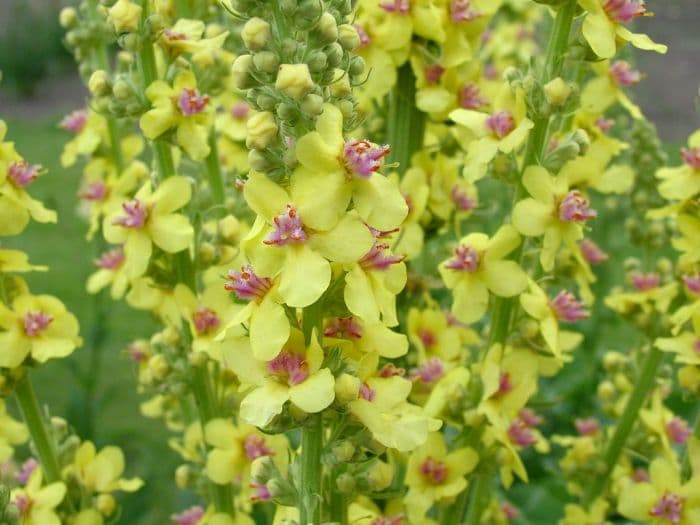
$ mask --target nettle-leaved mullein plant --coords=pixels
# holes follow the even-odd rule
[[[640,0],[85,0],[61,12],[61,23],[91,97],[60,123],[68,136],[60,164],[83,167],[77,206],[98,254],[85,293],[107,293],[160,324],[153,336],[128,343],[143,401],[137,411],[173,434],[154,455],[169,449],[182,459],[171,479],[189,495],[167,513],[176,525],[426,525],[548,523],[575,525],[613,523],[700,524],[700,428],[696,422],[700,386],[700,131],[693,134],[675,159],[669,159],[628,89],[643,79],[628,48],[666,53],[666,47],[634,31],[635,19],[653,12]],[[17,403],[0,404],[0,523],[33,525],[143,523],[121,515],[114,492],[139,490],[120,449],[80,440],[63,420],[46,417],[31,387],[32,371],[82,349],[77,320],[57,298],[30,292],[21,273],[43,271],[9,240],[0,250],[0,392]],[[34,179],[53,176],[3,142],[0,146],[0,236],[19,236],[29,220],[55,223],[56,215],[31,196]],[[0,122],[0,143],[11,135]]]

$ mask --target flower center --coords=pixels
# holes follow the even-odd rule
[[[682,281],[685,286],[687,291],[694,294],[700,294],[700,274],[694,276],[686,275],[682,275]]]
[[[388,145],[379,145],[364,139],[363,140],[351,139],[344,145],[344,158],[345,166],[352,175],[367,179],[381,168],[383,158],[390,153],[390,149]]]
[[[623,87],[627,87],[639,83],[641,79],[641,73],[637,70],[633,69],[629,63],[625,61],[615,61],[609,69],[609,72],[612,78],[617,85]]]
[[[348,339],[360,339],[362,336],[362,328],[352,316],[342,318],[334,318],[324,330],[324,336],[329,337]]]
[[[138,199],[133,199],[133,200],[123,203],[122,208],[125,214],[126,215],[114,218],[112,223],[126,228],[139,229],[143,227],[148,219],[149,213],[145,205]]]
[[[460,107],[473,110],[485,106],[488,102],[480,96],[480,88],[476,84],[468,83],[461,88],[458,95],[459,103]]]
[[[34,312],[30,311],[25,314],[23,322],[25,334],[30,337],[36,337],[47,328],[50,323],[54,320],[54,316],[41,311]]]
[[[95,261],[95,264],[98,268],[110,270],[114,270],[121,266],[125,259],[125,257],[121,249],[117,248],[106,252],[101,255],[100,258]]]
[[[31,475],[39,465],[36,459],[30,458],[23,463],[21,469],[15,476],[16,480],[22,485],[26,485]]]
[[[604,117],[600,117],[596,120],[595,125],[604,133],[606,133],[612,129],[615,125],[615,121],[612,119],[605,119]]]
[[[372,389],[367,383],[363,382],[360,387],[359,392],[359,397],[369,402],[373,402],[376,397],[376,390]]]
[[[205,512],[203,508],[199,506],[194,506],[178,514],[171,516],[171,520],[173,524],[178,525],[196,525],[201,519],[204,516]]]
[[[430,384],[434,383],[440,379],[444,374],[444,366],[441,360],[436,357],[432,357],[425,363],[419,367],[412,370],[411,373],[411,377],[414,381],[418,381],[423,383]]]
[[[265,296],[272,286],[272,281],[268,278],[258,276],[253,270],[251,265],[242,266],[240,273],[229,269],[227,276],[227,281],[223,287],[228,291],[234,292],[238,298],[249,301],[255,299],[261,300]]]
[[[397,376],[402,377],[405,375],[405,369],[397,367],[392,363],[387,363],[378,371],[377,375],[380,377],[385,378]]]
[[[472,273],[478,270],[480,262],[480,255],[471,245],[459,245],[454,251],[454,258],[445,263],[447,268],[457,271],[466,271]]]
[[[28,495],[23,494],[19,494],[14,497],[13,502],[17,508],[21,517],[25,517],[29,515],[32,506],[34,502]]]
[[[601,264],[609,259],[609,256],[598,247],[594,242],[589,239],[584,239],[579,245],[583,256],[587,262],[593,265]]]
[[[485,124],[486,128],[491,134],[500,139],[501,139],[508,135],[515,127],[515,119],[509,111],[497,111],[486,119]]]
[[[502,396],[512,391],[514,387],[512,383],[510,373],[508,372],[501,372],[499,378],[499,385],[498,389],[494,395],[494,397]]]
[[[256,434],[250,434],[245,438],[244,447],[247,458],[252,461],[257,458],[265,456],[271,456],[275,454],[275,452],[267,446],[264,437]]]
[[[700,170],[700,147],[695,147],[688,149],[684,147],[681,151],[681,157],[686,164],[695,170]]]
[[[658,287],[660,283],[660,274],[652,272],[650,273],[635,272],[631,277],[633,286],[636,290],[641,291],[647,291]]]
[[[369,252],[361,259],[358,262],[361,267],[368,270],[376,269],[377,270],[387,270],[391,265],[400,263],[405,259],[405,255],[396,255],[388,253],[387,252],[390,247],[387,243],[375,242]]]
[[[108,191],[108,186],[104,183],[99,181],[88,184],[85,190],[79,193],[79,197],[86,200],[91,201],[103,201],[107,195]]]
[[[650,477],[648,472],[644,468],[638,467],[640,468],[636,468],[631,477],[637,483],[642,483],[650,481]]]
[[[450,4],[450,10],[451,18],[454,23],[465,22],[470,22],[483,15],[481,13],[472,7],[470,0],[452,0]]]
[[[512,443],[521,447],[528,447],[536,443],[537,441],[528,424],[524,421],[520,419],[515,419],[508,428],[507,433],[508,437]]]
[[[244,120],[249,114],[250,110],[250,106],[245,102],[241,102],[236,104],[231,108],[230,113],[233,118],[237,120]]]
[[[396,0],[392,1],[385,1],[380,3],[379,6],[385,11],[389,13],[396,13],[404,15],[410,13],[410,0]]]
[[[437,338],[433,331],[426,329],[422,329],[418,335],[420,339],[424,346],[429,347],[434,346],[437,342]]]
[[[286,351],[284,351],[272,360],[267,362],[267,368],[270,373],[276,376],[282,381],[286,381],[289,386],[300,384],[309,377],[308,366],[302,355]]]
[[[277,216],[273,219],[275,227],[274,231],[263,241],[266,245],[284,246],[288,244],[300,244],[306,242],[308,238],[302,221],[296,209],[291,204],[287,204],[286,211]]]
[[[457,209],[461,211],[469,211],[473,210],[476,206],[474,199],[468,195],[466,191],[461,190],[458,185],[455,184],[452,188],[450,192],[450,196]]]
[[[687,422],[679,417],[673,417],[666,425],[666,432],[669,438],[672,441],[677,444],[685,444],[690,436],[693,434]]]
[[[420,473],[425,480],[432,484],[442,484],[447,478],[449,472],[447,466],[441,461],[428,456],[420,466]]]
[[[551,302],[550,304],[557,318],[562,321],[569,322],[575,322],[579,320],[588,318],[590,316],[590,312],[586,310],[585,304],[575,298],[573,294],[563,289]]]
[[[627,23],[636,17],[645,15],[646,11],[645,2],[642,0],[608,0],[604,3],[603,7],[608,16],[614,21],[620,23]]]
[[[575,426],[579,434],[583,436],[588,436],[593,435],[597,433],[599,429],[599,423],[593,418],[586,419],[575,419]]]
[[[18,161],[11,163],[8,169],[7,174],[8,179],[17,187],[25,187],[35,180],[39,175],[40,170],[42,169],[42,165],[29,165],[26,161]]]
[[[261,484],[253,481],[250,485],[250,488],[253,489],[250,497],[251,501],[256,502],[267,501],[271,500],[272,496],[268,488],[265,484]]]
[[[528,427],[533,428],[538,426],[543,423],[543,418],[537,414],[532,410],[528,408],[524,408],[519,411],[519,417]]]
[[[359,37],[360,43],[360,48],[367,47],[371,44],[371,38],[362,25],[358,23],[354,23],[354,27],[356,30]]]
[[[202,306],[193,314],[193,320],[197,334],[204,335],[209,333],[216,329],[220,324],[220,320],[215,311],[209,308]]]
[[[210,100],[208,95],[200,95],[197,89],[190,88],[183,88],[178,97],[177,102],[180,112],[185,116],[189,116],[203,112],[206,108]]]
[[[654,507],[649,512],[650,515],[654,517],[664,519],[673,525],[681,523],[683,510],[685,499],[675,493],[665,492]]]
[[[581,223],[597,217],[597,212],[589,208],[589,201],[577,190],[571,190],[560,203],[558,209],[558,215],[560,220],[564,222],[576,222]]]
[[[87,121],[87,112],[83,110],[77,110],[72,112],[64,117],[59,125],[62,128],[73,133],[79,133],[84,127]]]
[[[428,84],[434,85],[439,83],[446,69],[442,66],[438,64],[426,66],[424,73],[425,73],[425,79]]]
[[[404,518],[402,514],[398,514],[400,515],[378,517],[373,520],[370,525],[402,525]]]
[[[694,342],[693,347],[694,351],[699,354],[700,354],[700,339],[698,339]]]
[[[173,41],[183,41],[189,39],[186,33],[179,32],[181,33],[176,32],[169,28],[165,28],[163,32],[167,39]]]

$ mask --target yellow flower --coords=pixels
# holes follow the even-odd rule
[[[60,160],[62,167],[69,167],[74,165],[77,161],[79,156],[89,156],[93,154],[102,143],[109,144],[109,139],[106,120],[103,116],[93,111],[86,111],[74,112],[63,120],[62,127],[75,134],[74,138],[65,144]]]
[[[616,164],[608,166],[612,158],[620,153],[628,145],[605,136],[601,136],[592,142],[586,153],[566,163],[560,171],[559,176],[565,177],[570,187],[575,187],[584,189],[590,187],[602,193],[622,194],[628,192],[635,180],[635,173],[629,165],[623,164]]]
[[[55,482],[42,487],[42,468],[36,468],[30,476],[26,486],[12,490],[12,501],[18,509],[22,525],[61,525],[61,521],[54,510],[61,502],[66,494],[66,485],[62,482]]]
[[[481,233],[470,234],[463,238],[454,252],[454,257],[440,264],[439,271],[447,287],[453,290],[452,312],[459,321],[470,323],[480,320],[487,311],[490,292],[500,297],[511,297],[517,295],[527,287],[527,276],[516,262],[502,259],[519,245],[520,237],[512,226],[504,225],[491,238]]]
[[[45,271],[49,268],[46,266],[39,266],[30,264],[27,254],[19,250],[0,249],[0,273],[7,273],[39,271]]]
[[[672,168],[666,167],[657,170],[656,177],[662,181],[659,185],[659,192],[666,200],[681,200],[685,201],[694,197],[700,192],[700,129],[692,134],[688,140],[688,148],[681,149],[681,157],[684,162],[681,166]]]
[[[479,458],[476,452],[470,448],[458,448],[448,453],[444,436],[439,433],[431,433],[424,444],[412,452],[408,460],[405,482],[408,486],[408,491],[404,499],[409,519],[418,524],[433,504],[446,500],[450,500],[466,489],[467,485],[465,475],[472,471],[478,462]]]
[[[93,443],[86,441],[77,450],[72,463],[65,469],[65,473],[76,477],[82,486],[89,494],[102,493],[110,493],[116,491],[132,492],[137,490],[144,484],[139,478],[121,479],[125,465],[123,452],[116,446],[107,446],[97,452]]]
[[[611,58],[617,51],[616,38],[629,42],[634,46],[643,50],[650,50],[665,54],[668,48],[664,45],[656,44],[646,34],[636,34],[629,31],[624,25],[638,16],[643,16],[647,13],[643,1],[633,0],[578,0],[579,5],[587,11],[582,28],[583,35],[595,53],[601,58]]]
[[[408,214],[401,225],[400,232],[396,237],[391,249],[396,253],[405,255],[407,260],[411,260],[419,255],[423,247],[424,233],[420,221],[426,210],[430,190],[425,172],[419,168],[411,168],[405,172],[399,183],[399,187],[408,207]],[[398,181],[398,174],[394,173],[390,177]]]
[[[623,516],[641,523],[685,525],[693,525],[700,522],[700,477],[696,474],[686,482],[682,482],[678,466],[666,458],[656,458],[649,467],[650,481],[638,483],[630,479],[622,486],[617,509]]]
[[[158,42],[163,50],[172,58],[174,58],[183,53],[189,53],[195,55],[193,58],[196,62],[196,55],[203,53],[209,53],[215,50],[220,49],[228,36],[228,32],[225,32],[211,38],[203,38],[206,28],[205,23],[199,20],[183,19],[179,19],[174,26],[164,29]]]
[[[308,413],[317,413],[329,406],[335,398],[334,378],[328,368],[321,368],[325,353],[314,335],[307,348],[302,333],[294,329],[283,350],[273,359],[266,361],[257,360],[245,340],[229,341],[223,347],[224,361],[238,376],[240,381],[247,385],[253,385],[253,390],[246,395],[240,406],[240,415],[243,420],[258,427],[265,427],[282,411],[286,402],[290,401],[301,410]]]
[[[141,17],[142,7],[128,0],[118,0],[108,11],[110,20],[114,26],[116,33],[133,32],[138,28]]]
[[[690,365],[700,365],[700,334],[700,317],[694,320],[694,331],[685,331],[674,337],[668,338],[659,338],[655,340],[654,345],[662,351],[676,353],[675,362]]]
[[[316,129],[300,138],[296,146],[296,155],[300,164],[291,177],[292,195],[298,196],[305,204],[298,209],[303,216],[307,217],[311,228],[326,230],[332,227],[342,217],[351,199],[360,218],[370,226],[381,231],[387,231],[399,227],[408,212],[408,207],[395,182],[379,173],[383,157],[390,152],[387,146],[381,146],[365,140],[352,139],[346,142],[343,137],[343,118],[340,110],[330,104],[325,104],[321,116],[317,119]]]
[[[597,213],[589,207],[589,201],[577,190],[570,190],[566,177],[561,175],[553,177],[541,166],[532,166],[527,168],[523,177],[523,185],[532,197],[518,202],[515,206],[512,216],[513,225],[522,234],[528,236],[543,236],[543,244],[540,254],[540,262],[544,271],[551,271],[554,266],[555,257],[562,243],[566,244],[572,252],[576,249],[575,242],[583,238],[583,226],[586,221],[596,217]]]
[[[28,437],[28,432],[26,426],[13,418],[10,414],[7,413],[4,400],[0,399],[0,462],[4,462],[11,458],[13,453],[13,446],[19,445],[25,442]]]
[[[590,505],[590,509],[586,509],[580,505],[572,504],[565,505],[564,510],[565,514],[564,518],[559,521],[557,525],[611,525],[611,523],[605,519],[608,511],[608,502],[602,499],[597,499]]]
[[[370,109],[372,100],[381,100],[395,85],[397,77],[395,65],[390,53],[378,43],[377,38],[374,32],[375,27],[374,20],[365,14],[362,7],[363,3],[359,1],[358,16],[354,26],[359,38],[359,47],[353,52],[365,59],[366,71],[370,71],[366,81],[355,89],[358,97],[361,102],[361,106]]]
[[[700,262],[700,245],[697,241],[700,236],[700,219],[687,214],[680,214],[677,219],[679,237],[672,239],[672,244],[675,249],[681,252],[678,262],[679,267],[683,269],[690,267],[694,264]]]
[[[585,85],[581,94],[581,107],[584,112],[592,114],[601,115],[616,102],[620,103],[630,114],[634,119],[642,119],[643,115],[639,107],[632,102],[623,89],[636,84],[642,79],[642,74],[625,61],[619,60],[612,63],[605,61],[594,65],[593,69],[598,75]]]
[[[265,456],[271,456],[280,472],[286,473],[287,467],[289,442],[284,435],[267,435],[258,431],[253,427],[242,423],[236,426],[228,420],[222,419],[214,419],[207,423],[204,432],[206,442],[213,447],[207,455],[206,471],[209,478],[217,484],[226,484],[236,480],[245,486],[249,477],[251,464],[255,459]]]
[[[366,353],[374,353],[387,358],[396,358],[405,355],[408,350],[408,341],[404,334],[396,333],[379,321],[373,322],[365,322],[360,318],[350,317],[339,317],[328,319],[324,331],[324,344],[330,347],[337,346],[343,350],[345,356],[352,360],[360,361]]]
[[[534,124],[527,116],[527,111],[524,93],[522,89],[516,89],[514,93],[508,84],[504,84],[493,106],[493,112],[489,114],[467,109],[456,109],[449,114],[450,119],[469,130],[475,138],[467,146],[467,154],[464,174],[468,180],[475,181],[483,178],[486,173],[488,165],[496,155],[498,151],[508,154],[515,151],[523,144]]]
[[[53,358],[65,357],[81,344],[81,339],[78,335],[79,329],[77,319],[67,311],[62,303],[54,297],[46,295],[35,296],[24,293],[14,298],[11,310],[0,303],[0,325],[4,330],[0,334],[0,367],[13,368],[21,365],[28,356],[41,363]]]
[[[151,277],[139,277],[132,281],[130,290],[126,297],[127,304],[137,309],[147,310],[154,313],[166,324],[179,327],[181,318],[180,307],[175,297],[173,289],[167,286],[157,284]]]
[[[106,217],[103,222],[103,231],[106,240],[111,243],[124,245],[124,251],[129,278],[133,278],[143,275],[147,269],[152,251],[152,242],[167,253],[174,253],[187,249],[193,240],[193,229],[185,215],[173,213],[189,202],[191,195],[191,184],[185,177],[173,176],[162,182],[154,192],[149,181],[145,183],[132,200],[122,203],[122,211],[116,211]]]
[[[193,160],[202,160],[209,154],[210,148],[208,144],[209,128],[211,117],[209,109],[209,96],[200,94],[196,87],[196,80],[192,71],[183,71],[176,76],[173,82],[172,87],[162,80],[156,80],[146,90],[146,95],[153,107],[140,118],[140,126],[145,136],[153,141],[171,129],[176,129],[176,141]]]
[[[330,283],[331,273],[330,261],[349,264],[357,261],[371,249],[374,239],[369,230],[354,212],[346,213],[326,230],[316,231],[317,217],[312,213],[308,216],[313,225],[308,222],[302,210],[308,208],[307,204],[313,201],[317,207],[321,202],[329,209],[333,204],[320,198],[318,192],[297,194],[292,186],[292,195],[262,174],[253,172],[246,183],[244,193],[246,200],[258,216],[249,234],[241,244],[253,267],[263,275],[274,277],[280,275],[279,294],[287,305],[294,307],[303,307],[314,303],[325,291]]]
[[[606,306],[619,313],[626,314],[638,309],[645,313],[656,311],[660,313],[666,313],[672,301],[676,296],[678,291],[678,283],[672,282],[662,285],[658,273],[634,273],[629,277],[635,290],[630,292],[614,291],[604,299]]]
[[[110,291],[111,297],[115,300],[121,299],[123,296],[129,283],[129,277],[127,274],[124,254],[121,248],[115,248],[104,253],[94,262],[98,270],[89,276],[86,285],[86,289],[89,293],[93,294],[97,293],[105,287],[110,286]]]

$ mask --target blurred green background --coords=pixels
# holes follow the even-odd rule
[[[168,522],[170,513],[191,503],[189,495],[175,488],[171,478],[179,460],[166,444],[168,435],[159,422],[147,420],[140,415],[134,366],[121,351],[133,338],[150,335],[155,325],[149,318],[103,296],[95,298],[85,293],[85,280],[94,268],[95,249],[84,240],[86,226],[76,213],[80,168],[62,169],[58,161],[63,143],[71,137],[57,126],[63,115],[84,105],[85,94],[69,55],[63,49],[57,15],[61,5],[69,3],[61,0],[0,0],[0,69],[4,76],[0,89],[0,116],[9,124],[9,139],[15,141],[20,152],[32,163],[42,163],[50,172],[32,185],[32,194],[59,212],[59,225],[31,225],[21,238],[9,240],[6,245],[26,249],[34,263],[51,265],[48,272],[29,275],[30,286],[37,292],[58,295],[79,318],[86,344],[69,358],[52,363],[34,372],[39,397],[50,405],[52,414],[66,417],[83,438],[94,440],[100,446],[113,443],[123,448],[127,457],[127,474],[141,476],[147,483],[138,493],[119,496],[125,511],[120,523],[131,525],[160,525]],[[634,91],[637,100],[658,128],[672,159],[689,133],[700,126],[694,103],[700,81],[700,35],[696,28],[700,15],[700,3],[696,0],[649,0],[648,5],[657,17],[640,21],[639,27],[671,47],[668,56],[637,53],[638,66],[649,75]],[[560,480],[552,479],[545,470],[532,473],[538,487],[515,491],[514,498],[530,521],[524,518],[519,523],[547,523],[553,506],[560,507],[563,494]],[[583,356],[560,381],[572,390],[597,372],[592,354]],[[610,334],[622,345],[627,334],[607,315],[598,327],[589,324],[586,331],[599,341]],[[574,410],[592,405],[593,385],[580,391],[562,410]],[[608,268],[601,277],[601,288],[621,277],[620,269]],[[103,334],[101,365],[97,368],[91,346]],[[618,235],[615,225],[598,235]]]

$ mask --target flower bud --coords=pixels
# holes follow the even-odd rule
[[[231,74],[235,87],[239,89],[245,89],[255,86],[256,82],[252,77],[250,73],[253,63],[253,59],[252,55],[240,55],[234,60],[231,70]]]
[[[163,380],[169,373],[171,369],[164,355],[160,354],[156,354],[149,359],[148,364],[148,368],[152,375],[156,380]]]
[[[352,56],[349,67],[348,72],[353,78],[360,76],[364,72],[365,68],[365,62],[363,57],[356,55],[357,56]]]
[[[297,7],[297,0],[279,0],[278,4],[283,15],[290,17],[294,15],[296,11]]]
[[[304,63],[299,64],[282,64],[279,68],[275,85],[276,89],[286,94],[295,100],[299,100],[310,91],[314,84],[310,74],[308,65]]]
[[[276,477],[269,480],[266,485],[271,497],[274,499],[277,504],[287,506],[295,506],[297,499],[297,492],[290,482],[284,479]]]
[[[355,447],[350,441],[344,440],[334,446],[332,450],[332,455],[335,460],[336,464],[344,463],[351,460],[355,453]]]
[[[379,460],[378,460],[366,471],[366,478],[369,484],[370,488],[373,492],[379,492],[384,490],[390,486],[394,476],[394,466]]]
[[[109,18],[113,25],[117,33],[133,32],[138,29],[141,17],[142,7],[134,3],[130,0],[119,0],[108,10]]]
[[[218,232],[222,239],[228,242],[235,242],[238,238],[240,234],[240,222],[234,215],[227,215],[218,222]]]
[[[335,479],[337,490],[342,494],[351,494],[354,492],[356,484],[355,480],[351,474],[347,473],[343,473]]]
[[[137,52],[141,44],[141,39],[139,35],[135,33],[129,33],[121,35],[118,39],[118,43],[122,49],[131,52]]]
[[[199,249],[199,253],[200,261],[206,264],[211,263],[215,259],[216,255],[216,248],[212,243],[208,242],[201,242]]]
[[[335,394],[336,400],[340,403],[347,403],[356,400],[359,394],[359,390],[361,386],[361,382],[359,378],[350,374],[344,373],[336,378],[335,387]]]
[[[336,67],[341,64],[343,57],[343,49],[339,43],[335,42],[336,43],[331,44],[324,49],[328,60],[328,64],[332,67]]]
[[[306,115],[313,116],[317,116],[322,112],[324,100],[321,96],[314,94],[309,94],[302,99],[300,106],[301,111]]]
[[[358,48],[360,44],[360,38],[355,27],[350,24],[344,24],[339,26],[338,27],[338,40],[343,49],[349,52],[354,50]]]
[[[276,113],[279,119],[283,121],[291,122],[297,119],[299,115],[299,111],[296,105],[287,103],[282,103],[277,106]]]
[[[76,9],[72,7],[65,7],[60,11],[59,18],[59,22],[61,26],[65,29],[72,29],[77,25],[78,21],[78,17]]]
[[[613,383],[609,381],[603,381],[598,385],[597,393],[600,398],[605,401],[609,401],[613,399],[616,393],[615,387]]]
[[[111,516],[114,512],[116,508],[116,502],[114,498],[111,494],[100,494],[96,499],[95,505],[98,511],[104,516]]]
[[[310,54],[306,61],[308,65],[309,71],[313,73],[318,73],[323,72],[327,68],[328,64],[328,60],[326,55],[323,51],[319,50],[313,50]]]
[[[259,151],[255,150],[250,150],[248,153],[248,162],[251,168],[256,171],[265,172],[273,166],[271,162]]]
[[[273,110],[276,104],[277,104],[277,100],[273,97],[267,94],[260,94],[254,99],[257,106],[260,110],[264,111],[268,111]]]
[[[295,55],[299,46],[296,40],[291,38],[287,38],[282,41],[281,48],[281,54],[283,57],[287,57],[291,58]]]
[[[561,77],[558,77],[544,85],[544,91],[547,102],[554,106],[563,106],[571,94],[572,91],[571,86],[566,83]]]
[[[350,81],[347,73],[340,69],[335,69],[334,74],[334,78],[330,86],[332,96],[339,98],[342,98],[352,94],[352,89],[350,85]]]
[[[316,27],[318,33],[319,41],[324,44],[334,42],[338,39],[338,28],[336,20],[334,16],[328,12],[324,12],[321,16]]]
[[[245,46],[252,51],[260,50],[266,46],[271,36],[271,29],[268,22],[258,17],[253,17],[246,22],[241,31],[241,37]]]
[[[205,366],[208,360],[208,357],[206,353],[201,351],[195,351],[188,354],[188,361],[191,366],[196,367],[201,367]]]
[[[158,35],[165,27],[165,21],[162,15],[158,13],[153,13],[147,17],[145,25],[149,35]]]
[[[89,79],[88,83],[88,87],[90,92],[93,96],[101,96],[105,95],[109,93],[109,84],[107,75],[106,71],[102,70],[98,70],[93,72]]]
[[[273,74],[278,71],[279,67],[279,59],[276,54],[270,51],[260,51],[254,55],[253,63],[257,69],[266,73]]]
[[[118,79],[114,84],[113,89],[113,93],[116,99],[123,101],[131,97],[133,93],[131,87],[127,82],[122,79]]]
[[[246,138],[246,147],[259,150],[263,150],[269,146],[275,139],[277,135],[278,128],[272,113],[266,111],[256,113],[249,118],[246,124],[248,135]]]
[[[175,472],[175,482],[177,487],[184,490],[192,486],[194,479],[194,474],[190,466],[185,464],[178,466]]]
[[[343,116],[344,120],[350,120],[354,115],[355,108],[353,102],[350,100],[345,99],[337,101],[337,106],[340,110]]]
[[[318,20],[322,14],[323,6],[320,0],[303,0],[298,4],[297,17],[298,24],[303,29],[304,27],[308,28]]]
[[[611,352],[613,351],[605,353],[603,360],[603,364],[606,370],[611,371],[621,366],[625,363],[625,359],[624,355],[618,352]]]
[[[678,377],[679,383],[684,389],[688,390],[695,395],[700,395],[700,367],[692,366],[688,365],[681,368],[678,372]]]
[[[255,459],[251,464],[250,476],[253,481],[260,484],[265,484],[279,473],[271,457],[269,456],[262,456]]]

